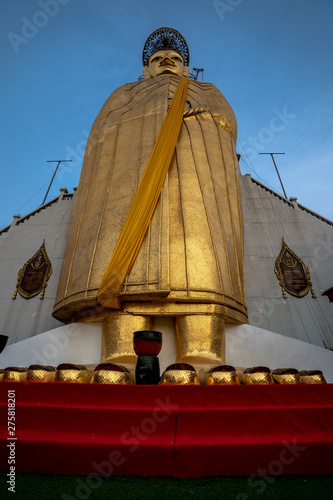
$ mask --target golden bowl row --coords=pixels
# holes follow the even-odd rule
[[[125,385],[134,383],[132,375],[128,372],[108,370],[96,370],[88,369],[82,366],[75,368],[57,370],[53,367],[43,366],[39,366],[38,369],[30,369],[22,367],[11,367],[4,370],[0,370],[0,381],[20,382],[24,381],[33,382],[58,382],[81,383],[120,384]],[[260,367],[257,371],[254,369],[227,371],[216,371],[207,373],[205,379],[205,385],[237,385],[241,384],[248,385],[289,384],[318,384],[327,383],[322,373],[318,371],[314,372],[309,371],[297,372],[297,370],[289,370],[290,374],[287,370],[260,371]],[[160,382],[163,385],[169,384],[176,385],[199,385],[199,379],[197,373],[193,370],[180,370],[174,369],[165,371],[162,375]]]
[[[12,367],[9,369],[1,370],[0,376],[0,380],[14,382],[28,381],[29,382],[57,382],[80,383],[95,383],[128,384],[134,384],[133,378],[130,373],[126,372],[107,370],[101,370],[93,371],[85,368],[81,369],[69,369],[57,370],[51,367],[42,367],[42,366],[37,369],[29,370],[26,368],[16,367]]]

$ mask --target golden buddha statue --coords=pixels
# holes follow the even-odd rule
[[[186,42],[180,33],[170,28],[161,28],[148,36],[143,53],[143,79],[120,87],[110,95],[94,122],[87,143],[81,175],[69,229],[63,264],[53,316],[62,321],[103,321],[102,362],[136,363],[133,347],[133,331],[153,329],[153,318],[157,316],[171,316],[175,318],[177,361],[208,369],[224,362],[225,323],[247,323],[243,265],[243,235],[236,146],[237,127],[235,115],[225,98],[214,85],[190,79],[178,138],[162,189],[142,243],[119,291],[119,308],[108,307],[96,297],[135,195],[181,77],[189,74],[189,54]]]

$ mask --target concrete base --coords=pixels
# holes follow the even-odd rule
[[[319,369],[323,372],[327,382],[333,383],[333,352],[329,350],[249,325],[226,325],[226,362],[237,367],[250,367],[260,365],[267,366],[272,369],[281,368],[295,368],[299,370]],[[101,323],[95,324],[73,324],[60,327],[11,345],[7,346],[0,356],[0,368],[5,368],[9,366],[28,366],[32,364],[40,364],[56,366],[65,362],[80,364],[96,364],[100,363],[102,330]],[[163,332],[163,346],[159,356],[161,372],[170,364],[176,361],[176,351],[174,339],[174,327],[172,318],[155,318],[154,329]]]

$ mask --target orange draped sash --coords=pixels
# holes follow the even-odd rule
[[[129,272],[135,260],[143,241],[162,189],[168,169],[172,159],[180,131],[186,100],[188,85],[188,77],[182,76],[179,83],[151,154],[126,218],[110,261],[98,291],[97,298],[98,304],[102,306],[119,309],[120,305],[119,295],[126,276]]]

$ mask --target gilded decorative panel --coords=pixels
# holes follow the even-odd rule
[[[24,265],[19,271],[17,281],[16,290],[12,298],[15,300],[18,292],[23,298],[29,299],[36,296],[41,293],[40,299],[43,299],[48,281],[52,273],[52,266],[47,254],[45,246],[45,239],[38,250]]]
[[[304,263],[288,246],[282,237],[282,247],[279,255],[275,263],[275,272],[282,288],[283,297],[287,299],[286,292],[297,297],[304,297],[311,289],[312,297],[316,298],[315,294],[313,290],[311,280],[309,268]]]

